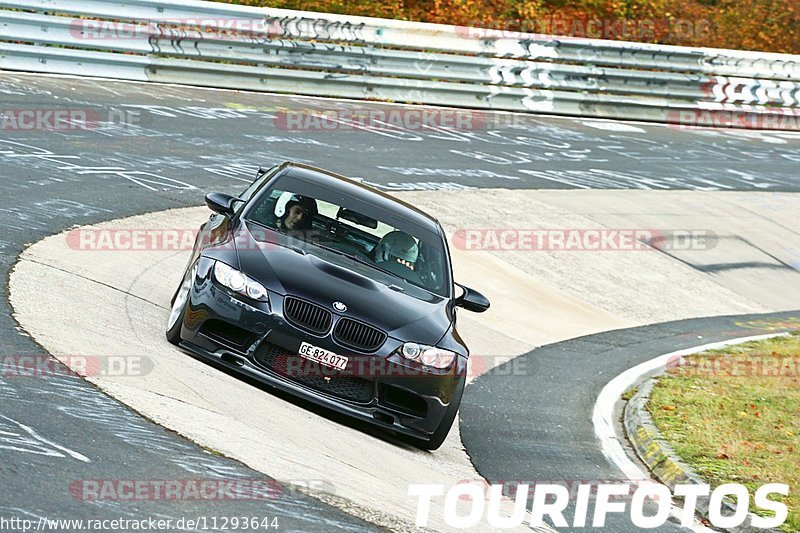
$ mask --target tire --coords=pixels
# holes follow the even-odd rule
[[[439,425],[429,440],[415,439],[414,445],[421,449],[433,451],[441,447],[441,446],[446,439],[454,422],[459,409],[465,385],[466,378],[464,377],[460,382],[457,389],[443,418]]]
[[[181,340],[180,335],[187,304],[196,269],[192,269],[191,274],[187,273],[184,277],[178,289],[172,299],[170,315],[168,319],[167,327],[165,335],[168,342],[174,345],[178,345]]]

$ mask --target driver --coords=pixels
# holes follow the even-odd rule
[[[316,201],[312,198],[297,196],[285,204],[283,215],[277,219],[276,225],[279,229],[291,231],[299,231],[310,230],[312,227],[312,220],[317,211]]]

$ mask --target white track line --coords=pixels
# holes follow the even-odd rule
[[[630,481],[638,481],[651,478],[650,474],[629,458],[615,432],[614,406],[625,391],[639,383],[644,375],[665,367],[670,359],[680,357],[742,343],[787,335],[783,333],[743,337],[694,347],[665,354],[644,362],[624,372],[613,379],[601,390],[594,407],[592,419],[596,435],[601,443],[601,450],[608,460],[619,468]],[[709,532],[713,531],[696,520],[690,530]],[[676,517],[680,516],[680,509],[673,505],[671,514]]]

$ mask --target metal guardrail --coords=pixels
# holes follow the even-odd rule
[[[157,0],[0,0],[0,69],[77,74],[122,79],[325,96],[376,99],[477,108],[692,124],[800,130],[800,56],[708,49],[523,34],[503,34],[483,29],[252,7],[188,0],[167,3]]]

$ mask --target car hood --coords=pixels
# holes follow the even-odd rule
[[[241,270],[278,294],[296,296],[316,303],[335,313],[360,320],[384,330],[390,336],[400,340],[435,345],[445,334],[451,323],[447,299],[430,293],[401,280],[345,257],[319,248],[286,235],[243,222],[236,236],[236,246]],[[348,307],[345,313],[336,313],[331,305],[335,302],[342,302]]]

